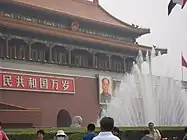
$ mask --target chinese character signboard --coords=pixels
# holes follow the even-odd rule
[[[75,92],[75,82],[74,78],[65,77],[53,76],[43,75],[18,73],[20,72],[16,73],[10,72],[0,71],[0,89],[19,90],[37,91],[42,92],[46,92],[65,93],[69,93],[74,94]]]

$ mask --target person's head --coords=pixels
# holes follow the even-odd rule
[[[113,118],[109,117],[103,117],[100,121],[100,125],[101,131],[108,131],[112,132],[114,126],[114,122]]]
[[[114,127],[112,131],[113,135],[118,136],[119,136],[120,131],[118,127]]]
[[[0,122],[0,129],[2,129],[2,122]]]
[[[184,132],[187,133],[187,127],[185,127]]]
[[[102,85],[103,93],[106,94],[110,91],[107,90],[109,90],[109,86],[110,82],[107,78],[103,78],[102,81]]]
[[[64,132],[63,130],[59,130],[58,132],[57,130],[57,133],[55,137],[55,140],[65,140],[65,139],[67,136]]]
[[[91,123],[89,125],[88,123],[87,130],[89,132],[94,132],[95,130],[95,125]]]
[[[154,123],[152,122],[151,121],[148,125],[149,129],[152,130],[154,129]]]
[[[144,132],[144,135],[146,135],[150,134],[149,130],[144,130],[143,134]]]
[[[41,140],[43,139],[45,132],[44,134],[44,130],[38,130],[37,133],[37,138]]]

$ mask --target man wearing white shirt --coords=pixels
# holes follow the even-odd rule
[[[92,139],[95,140],[120,140],[118,137],[113,135],[112,132],[114,125],[114,120],[110,117],[103,117],[100,121],[100,127],[101,131],[97,136]]]

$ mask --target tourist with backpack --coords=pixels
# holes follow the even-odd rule
[[[151,137],[155,140],[161,140],[161,135],[159,131],[159,130],[154,128],[154,123],[152,122],[151,121],[148,125],[149,130],[150,134]]]

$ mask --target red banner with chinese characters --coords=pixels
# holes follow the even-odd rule
[[[51,75],[50,76],[46,74],[46,75],[31,74],[19,72],[12,72],[6,71],[2,70],[4,71],[0,71],[0,89],[19,90],[35,91],[42,92],[48,92],[63,93],[67,93],[74,94],[75,92],[75,82],[74,78],[66,77]]]

